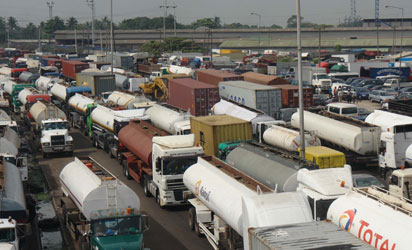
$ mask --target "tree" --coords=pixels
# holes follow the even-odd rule
[[[199,19],[194,22],[190,25],[192,29],[193,28],[206,27],[212,29],[217,28],[221,28],[221,21],[219,17],[215,17],[213,18],[207,18]]]
[[[22,29],[22,38],[25,39],[36,39],[38,36],[38,29],[31,21],[30,23],[26,25],[26,27]]]
[[[6,23],[4,19],[5,18],[0,17],[0,42],[5,42],[6,40]]]
[[[276,24],[274,24],[269,27],[271,28],[280,29],[283,27]]]
[[[64,30],[66,27],[63,20],[57,16],[56,16],[52,19],[47,21],[45,25],[45,29],[47,34],[51,36],[53,35],[56,30]]]
[[[77,28],[78,22],[76,18],[75,17],[71,17],[66,21],[66,25],[67,29],[73,30]]]
[[[296,28],[297,24],[297,16],[295,15],[290,16],[287,20],[287,28]],[[301,20],[303,20],[303,17],[301,17]]]

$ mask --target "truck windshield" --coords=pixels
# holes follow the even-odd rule
[[[197,158],[195,157],[191,157],[193,158],[167,158],[163,159],[163,175],[174,175],[183,174],[189,167],[197,162]]]
[[[320,79],[329,79],[329,76],[325,75],[317,75],[317,78]]]
[[[16,165],[17,164],[16,159],[15,157],[4,157],[6,162],[8,162],[14,165]]]
[[[44,126],[44,130],[48,130],[63,129],[67,129],[67,122],[57,122],[53,123],[45,123]]]
[[[93,235],[97,237],[108,236],[120,235],[131,234],[137,234],[141,233],[141,216],[132,216],[130,217],[113,218],[97,220],[92,221],[92,227]]]
[[[342,114],[357,114],[358,112],[357,107],[352,107],[354,108],[343,108],[342,110]]]
[[[5,229],[0,229],[0,242],[11,242],[15,240],[15,232],[14,228],[3,228]]]

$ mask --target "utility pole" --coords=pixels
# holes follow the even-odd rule
[[[111,73],[113,76],[113,41],[114,43],[113,38],[113,0],[110,0],[110,31],[111,47]]]
[[[38,47],[39,45],[38,49],[40,53],[41,51],[41,27],[39,24],[38,35]]]
[[[95,45],[95,4],[94,0],[86,0],[86,2],[91,9],[92,11],[92,47],[96,46]]]
[[[102,32],[100,29],[100,48],[101,48],[100,50],[102,53],[103,49],[103,45],[102,36]]]
[[[258,18],[258,33],[259,31],[258,43],[259,53],[261,49],[261,33],[260,29],[261,23],[261,19],[262,15],[255,13],[251,13],[249,14],[258,16],[259,20]]]
[[[7,31],[7,45],[9,49],[10,47],[10,31],[8,26]]]
[[[300,134],[300,153],[303,160],[305,160],[305,145],[304,124],[304,113],[303,92],[302,70],[302,57],[301,36],[301,19],[300,0],[296,0],[297,6],[297,16],[296,14],[297,22],[297,42],[298,64],[298,71],[299,93],[299,112]]]
[[[78,50],[77,35],[77,29],[75,29],[75,48],[76,54],[78,54]]]
[[[53,18],[53,10],[54,2],[52,1],[50,2],[46,2],[49,9],[49,20],[52,20]]]
[[[174,9],[178,6],[174,5],[169,5],[167,4],[167,0],[165,0],[164,3],[164,5],[162,5],[159,7],[164,9],[163,18],[163,39],[167,38],[166,37],[166,25],[167,9],[170,8],[174,8]],[[175,18],[175,14],[174,17],[174,22],[176,22]],[[175,29],[175,37],[176,35],[176,27]],[[175,24],[174,25],[175,27]]]
[[[176,11],[177,5],[174,3],[172,7],[174,12],[173,17],[174,15],[174,35],[176,38]]]

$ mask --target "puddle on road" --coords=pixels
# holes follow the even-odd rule
[[[29,193],[33,194],[37,202],[36,207],[36,211],[38,216],[40,235],[43,249],[54,250],[65,250],[60,230],[58,223],[54,223],[57,221],[52,219],[57,217],[56,216],[53,205],[52,205],[48,188],[45,180],[37,164],[33,164],[29,171],[29,182],[28,189]],[[44,221],[45,219],[50,219],[45,224]],[[42,225],[47,224],[46,227]]]

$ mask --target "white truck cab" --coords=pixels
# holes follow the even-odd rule
[[[332,81],[329,76],[325,73],[314,73],[312,77],[312,86],[316,88],[320,88],[323,92],[329,91],[330,87],[331,89]]]
[[[53,153],[64,152],[73,153],[73,138],[69,135],[68,126],[68,121],[58,118],[52,118],[54,119],[43,120],[41,128],[41,139],[40,139],[43,155],[45,158],[49,153]]]
[[[359,116],[357,107],[355,104],[341,103],[331,103],[327,105],[326,110],[327,112],[336,114],[355,118]]]
[[[149,77],[150,81],[154,81],[154,79],[155,79],[162,76],[162,73],[159,71],[153,71]]]
[[[392,172],[392,175],[390,179],[389,188],[389,192],[392,194],[397,195],[395,196],[406,198],[410,200],[411,199],[412,189],[412,168],[407,168],[409,169],[399,169]]]
[[[0,249],[9,250],[16,250],[20,249],[19,244],[19,238],[17,232],[17,225],[16,221],[10,218],[8,219],[0,219]]]
[[[186,192],[189,193],[183,182],[183,175],[186,169],[197,162],[197,157],[204,154],[203,148],[199,146],[195,146],[195,139],[193,134],[188,135],[177,135],[158,137],[153,137],[152,162],[153,168],[152,179],[147,187],[152,195],[156,197],[160,206],[185,204],[183,198]]]

